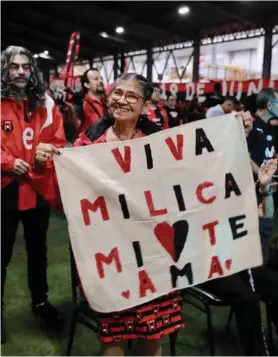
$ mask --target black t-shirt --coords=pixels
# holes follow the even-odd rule
[[[275,136],[274,129],[271,125],[264,122],[260,117],[256,116],[256,118],[253,124],[253,128],[249,135],[247,139],[248,147],[250,154],[252,160],[259,166],[264,162],[266,162],[271,159],[275,157],[275,141],[278,138]]]
[[[174,109],[167,107],[165,107],[166,112],[167,110],[168,118],[169,128],[175,127],[180,125],[181,121],[181,115],[180,111],[176,108]]]

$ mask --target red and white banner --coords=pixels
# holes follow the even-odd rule
[[[197,122],[160,132],[140,139],[62,149],[60,156],[55,156],[54,161],[64,209],[67,218],[72,248],[84,291],[92,308],[101,312],[118,311],[144,303],[175,290],[184,288],[213,279],[222,277],[263,264],[258,227],[257,203],[244,130],[242,122],[231,115],[221,117]]]
[[[217,81],[217,83],[221,83],[222,87],[222,95],[225,96],[229,95],[232,96],[236,96],[239,101],[243,93],[249,96],[253,94],[257,94],[259,92],[264,88],[270,87],[274,88],[278,88],[278,80],[255,79],[257,80],[237,81]],[[190,82],[188,83],[160,83],[161,88],[164,95],[169,94],[175,95],[179,93],[184,93],[187,100],[192,100],[194,95],[198,95],[197,96],[201,102],[205,94],[206,95],[214,92],[214,85],[216,82],[203,83],[201,82]],[[50,83],[50,87],[54,94],[55,98],[59,97],[65,88],[63,79],[53,78]],[[80,77],[76,76],[77,77],[72,77],[72,88],[73,92],[77,92],[81,90]],[[112,85],[108,85],[106,89],[107,93],[112,89]]]
[[[161,83],[160,85],[164,94],[169,93],[175,95],[179,93],[185,93],[186,100],[192,100],[194,95],[198,97],[200,102],[201,100],[206,98],[203,96],[214,92],[214,87],[215,83],[220,83],[222,87],[222,96],[235,96],[239,101],[243,93],[246,93],[248,97],[253,94],[257,94],[264,88],[272,87],[273,88],[278,88],[278,80],[275,81],[263,79],[255,79],[257,80],[237,81],[220,81],[205,83],[198,82],[182,83]]]

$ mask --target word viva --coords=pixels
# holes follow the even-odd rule
[[[131,166],[132,156],[131,147],[127,145],[128,146],[124,146],[124,154],[123,156],[118,147],[112,150],[112,153],[117,163],[123,172],[127,173],[131,172]],[[213,152],[214,149],[202,127],[195,130],[195,155],[197,156],[202,155],[204,148],[209,152]],[[176,138],[176,142],[170,137],[166,138],[165,142],[174,157],[178,161],[183,160],[184,142],[184,134],[177,134]],[[144,145],[146,160],[147,169],[150,170],[154,168],[152,153],[152,149],[150,144]]]

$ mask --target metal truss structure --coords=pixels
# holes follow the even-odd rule
[[[180,83],[184,79],[187,74],[189,68],[192,64],[194,55],[194,41],[187,41],[185,42],[159,47],[152,48],[152,69],[153,73],[158,80],[162,80],[167,70],[169,70],[169,64],[171,61],[171,69],[173,76],[175,76]],[[98,68],[101,72],[107,84],[112,83],[117,76],[124,72],[135,72],[146,76],[148,63],[147,56],[147,50],[137,50],[139,51],[127,52],[120,55],[95,58],[92,62],[93,66]],[[203,46],[227,42],[254,38],[264,36],[266,35],[266,30],[263,28],[258,28],[211,37],[201,39],[200,46]],[[184,50],[185,49],[190,50],[184,60],[178,55],[180,50]],[[273,27],[272,31],[273,35],[278,33],[278,25]],[[278,39],[272,46],[272,48],[278,45]],[[159,63],[160,68],[157,67]]]

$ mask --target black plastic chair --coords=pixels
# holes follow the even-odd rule
[[[270,355],[274,355],[274,345],[273,332],[272,325],[271,306],[271,302],[264,301],[266,308],[267,325],[268,343],[268,347]],[[232,321],[233,315],[233,310],[231,310],[227,326],[228,330],[230,326]]]
[[[188,288],[182,291],[183,300],[187,302],[198,309],[206,314],[207,320],[207,328],[209,344],[210,352],[210,356],[215,356],[215,341],[213,325],[212,320],[212,315],[211,308],[212,306],[223,307],[229,307],[230,305],[225,301],[221,299],[215,295],[205,290],[198,286]],[[228,317],[228,320],[226,328],[228,329],[231,323],[232,319],[232,308]]]
[[[169,336],[170,353],[171,356],[176,356],[176,345],[178,333],[178,331],[174,331],[176,332],[171,333]]]
[[[266,310],[267,322],[268,335],[269,351],[271,355],[274,355],[275,351],[274,350],[274,343],[272,323],[271,306],[271,302],[265,302],[266,306]]]
[[[195,286],[184,290],[182,295],[184,300],[203,312],[207,314],[207,327],[208,335],[210,350],[210,355],[215,357],[215,341],[212,320],[211,306],[226,307],[230,307],[230,304],[211,293],[204,289],[199,286]],[[265,302],[266,306],[267,318],[268,344],[269,352],[270,354],[274,353],[274,346],[272,328],[272,319],[270,311],[271,311],[271,303]],[[229,330],[231,325],[234,313],[233,309],[231,307],[227,322],[226,329]]]
[[[93,331],[94,333],[98,333],[97,320],[97,313],[91,309],[88,303],[85,299],[80,296],[78,285],[78,280],[76,268],[73,255],[71,248],[70,249],[70,254],[71,276],[72,294],[73,306],[73,310],[71,319],[70,328],[67,347],[66,356],[70,356],[73,344],[74,336],[76,328],[77,322],[85,326],[89,329]]]

